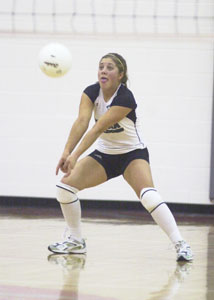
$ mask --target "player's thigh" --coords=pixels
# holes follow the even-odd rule
[[[136,193],[138,197],[140,197],[140,193],[142,189],[148,187],[152,187],[154,186],[152,178],[151,169],[149,164],[146,160],[140,159],[136,159],[132,161],[131,161],[129,165],[127,167],[123,175],[125,179],[134,190]]]
[[[89,156],[88,156],[78,161],[71,173],[68,177],[63,177],[61,181],[64,183],[69,185],[75,187],[80,190],[98,185],[106,181],[107,180],[107,176],[105,170],[102,165],[97,162],[96,160]]]

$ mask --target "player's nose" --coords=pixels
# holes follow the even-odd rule
[[[107,72],[107,67],[104,67],[101,72],[101,74],[106,74]]]

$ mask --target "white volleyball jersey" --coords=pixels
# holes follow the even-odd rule
[[[132,108],[132,110],[127,116],[117,123],[112,126],[102,133],[98,139],[97,146],[97,150],[104,153],[111,154],[120,154],[129,152],[139,148],[142,149],[146,147],[142,137],[142,132],[140,124],[136,112],[137,105],[134,97],[132,93],[125,85],[121,84],[117,90],[108,102],[105,102],[102,91],[98,82],[94,84],[89,86],[83,91],[90,99],[94,104],[94,117],[96,122],[111,106],[121,106],[125,107]]]

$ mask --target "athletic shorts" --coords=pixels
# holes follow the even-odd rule
[[[136,159],[141,159],[146,160],[149,164],[149,155],[148,150],[149,149],[146,148],[142,149],[138,149],[122,154],[113,154],[115,155],[110,154],[106,154],[96,150],[89,154],[89,156],[93,158],[104,167],[107,177],[108,180],[115,177],[122,175],[130,162]]]

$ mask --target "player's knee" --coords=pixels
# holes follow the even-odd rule
[[[149,213],[152,213],[157,207],[166,202],[163,202],[161,197],[157,190],[151,187],[152,188],[148,187],[150,188],[145,188],[141,190],[140,197],[140,199],[143,205]]]
[[[57,189],[56,195],[57,201],[63,204],[67,204],[72,203],[78,201],[78,199],[77,195],[78,189],[70,186],[61,182],[60,183],[56,185]]]

